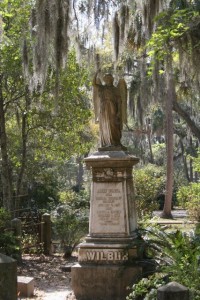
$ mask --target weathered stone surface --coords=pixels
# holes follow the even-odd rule
[[[46,255],[50,255],[51,253],[51,218],[50,214],[46,213],[42,215],[42,227],[41,234],[42,240],[44,247],[44,254]]]
[[[157,295],[157,299],[160,300],[189,300],[189,289],[184,286],[176,282],[171,282],[166,285],[159,288],[158,287]]]
[[[128,293],[127,286],[131,285],[141,274],[141,268],[134,266],[125,266],[127,267],[108,265],[82,265],[78,264],[72,267],[72,287],[77,300],[125,300]]]
[[[127,262],[131,262],[136,258],[138,257],[137,252],[137,247],[127,248],[131,245],[125,244],[101,244],[103,243],[99,244],[82,243],[80,246],[79,250],[78,261],[81,263],[111,264],[123,264]]]
[[[15,260],[9,257],[2,254],[0,254],[0,300],[17,300],[17,264]]]
[[[60,269],[64,272],[71,272],[71,269],[74,265],[74,263],[67,263],[67,264],[60,267]]]
[[[34,278],[32,277],[18,276],[17,279],[17,287],[18,291],[20,294],[20,296],[25,297],[29,297],[33,296],[34,292]]]
[[[97,152],[85,159],[87,166],[92,168],[93,180],[91,190],[91,205],[90,218],[89,235],[92,237],[124,237],[129,237],[134,233],[137,227],[136,213],[135,206],[132,173],[132,166],[137,163],[138,159],[122,151],[117,152],[117,151],[112,152],[106,151],[108,152]]]
[[[136,235],[137,224],[133,183],[132,172],[132,168],[139,160],[123,151],[99,151],[85,159],[87,167],[91,168],[92,174],[92,180],[90,206],[89,234],[84,242],[79,245],[78,264],[72,267],[72,285],[76,298],[82,300],[124,300],[127,294],[127,286],[132,283],[141,275],[142,269],[134,264],[138,257],[137,234]]]
[[[125,210],[125,203],[123,195],[123,182],[115,182],[111,183],[105,182],[100,182],[98,183],[94,183],[93,189],[93,193],[92,197],[93,197],[92,207],[93,213],[91,216],[91,220],[90,231],[92,234],[109,235],[113,234],[122,235],[126,235],[126,215],[124,214]]]

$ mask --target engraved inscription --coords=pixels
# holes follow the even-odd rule
[[[122,182],[109,183],[97,182],[99,183],[94,183],[93,196],[91,203],[91,209],[92,213],[91,215],[90,230],[90,234],[97,233],[103,234],[114,233],[112,234],[121,233],[126,233],[125,214],[124,199],[123,186]]]
[[[114,226],[119,224],[120,223],[121,211],[120,209],[121,205],[122,197],[120,194],[120,189],[116,188],[116,189],[111,188],[103,189],[101,188],[97,190],[96,197],[96,201],[98,201],[97,206],[97,215],[99,220],[99,224],[104,226],[105,225],[112,225]]]
[[[118,251],[87,251],[86,254],[86,260],[89,261],[127,261],[128,259],[128,253],[126,253]]]

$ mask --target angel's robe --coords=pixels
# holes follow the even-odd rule
[[[121,139],[121,135],[120,102],[120,95],[118,90],[115,86],[111,85],[98,85],[98,95],[100,100],[99,123],[100,129],[100,133],[101,147],[106,147],[117,146],[121,145],[120,141]]]

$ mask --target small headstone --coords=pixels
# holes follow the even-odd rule
[[[17,261],[5,255],[1,254],[0,255],[0,300],[17,300]]]
[[[189,289],[184,286],[176,282],[171,282],[169,283],[159,288],[158,287],[157,296],[157,300],[189,300]]]
[[[33,296],[34,292],[34,278],[32,277],[18,276],[17,279],[17,286],[19,295],[23,297],[29,297]]]
[[[76,264],[73,263],[69,264],[71,263],[67,264],[66,264],[60,267],[63,272],[71,272],[71,268]]]

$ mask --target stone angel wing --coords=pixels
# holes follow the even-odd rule
[[[96,76],[98,75],[95,75],[93,81],[93,101],[95,117],[95,122],[97,123],[99,122],[100,106],[100,102],[99,89],[99,85],[102,85],[101,80]]]
[[[122,125],[127,123],[127,88],[126,81],[124,79],[120,79],[117,86],[118,92],[120,96],[120,103],[121,119],[121,124],[122,122],[121,126],[123,127],[124,126]]]

